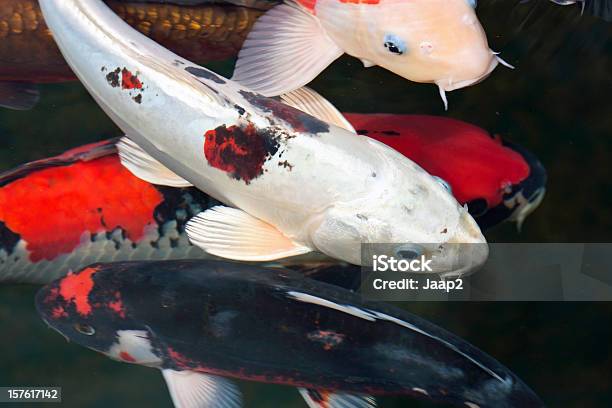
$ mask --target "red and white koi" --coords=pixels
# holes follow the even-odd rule
[[[197,258],[209,256],[199,248],[190,244],[184,230],[189,218],[218,203],[196,189],[179,189],[152,185],[132,175],[119,161],[114,139],[73,149],[58,156],[29,163],[0,174],[0,282],[35,283],[47,283],[67,273],[94,262],[108,262],[116,260],[135,260]]]
[[[177,186],[193,185],[234,208],[219,206],[204,212],[187,223],[190,240],[211,254],[238,260],[265,261],[316,251],[355,264],[361,264],[361,243],[394,242],[394,256],[408,243],[419,248],[418,252],[435,256],[432,270],[441,273],[464,273],[483,263],[488,253],[485,239],[472,217],[437,180],[403,155],[379,142],[327,123],[279,101],[265,97],[175,55],[129,27],[99,0],[42,0],[40,4],[46,20],[68,63],[99,104],[129,137],[119,145],[122,162],[136,175],[153,183]],[[470,254],[460,251],[456,243],[485,244]]]
[[[331,63],[345,53],[361,59],[365,67],[378,65],[412,81],[437,84],[446,107],[446,92],[469,86],[485,79],[499,63],[511,67],[489,48],[486,35],[475,13],[476,0],[297,0],[276,6],[258,19],[240,51],[233,79],[250,88],[267,96],[278,95],[292,91],[309,83]]]

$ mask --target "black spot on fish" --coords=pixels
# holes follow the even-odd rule
[[[385,135],[392,136],[399,136],[400,134],[399,132],[391,130],[387,130],[385,131],[381,131],[379,132]]]
[[[294,165],[291,164],[286,160],[282,162],[278,162],[278,166],[279,166],[290,169],[289,170],[289,171],[293,171],[292,170],[294,166]]]
[[[122,69],[118,68],[117,69],[107,74],[106,77],[107,82],[113,87],[119,87],[120,85],[120,76],[121,70]]]
[[[143,95],[139,94],[138,95],[132,98],[136,103],[141,104],[142,102],[142,96]]]
[[[177,59],[175,59],[174,62],[177,66],[180,65],[184,65],[185,63]]]
[[[163,195],[164,199],[154,210],[154,217],[158,224],[158,232],[160,237],[164,236],[163,226],[168,222],[172,221],[176,221],[177,225],[177,229],[179,233],[183,233],[186,222],[191,218],[196,215],[196,213],[213,205],[213,200],[203,192],[194,188],[184,189],[179,189],[171,187],[156,186],[159,192]],[[177,217],[176,208],[182,209],[187,211],[186,216]],[[192,204],[196,208],[192,212]]]
[[[104,66],[101,67],[101,72],[102,72],[106,71],[106,67]]]
[[[238,111],[239,115],[244,115],[246,111],[245,110],[244,108],[240,106],[235,104],[234,107],[237,111]]]
[[[9,255],[12,254],[17,244],[21,239],[20,235],[17,234],[9,229],[4,222],[0,221],[0,249],[4,249]]]
[[[364,135],[368,135],[369,131],[365,129],[358,129],[360,130],[356,130],[357,134]]]
[[[208,70],[200,68],[194,67],[186,67],[185,70],[190,73],[196,76],[197,77],[207,79],[219,84],[224,84],[227,82],[219,76],[212,72]]]
[[[243,180],[246,184],[263,174],[263,164],[277,153],[280,145],[280,135],[274,133],[274,129],[257,129],[250,121],[245,127],[223,125],[208,131],[204,134],[205,139],[204,152],[209,165],[226,172],[232,177],[238,180]]]
[[[249,102],[263,111],[272,113],[275,117],[284,121],[290,125],[296,132],[306,132],[314,134],[329,132],[329,124],[318,119],[286,104],[282,103],[275,99],[266,97],[262,95],[246,91],[240,91],[240,94]]]

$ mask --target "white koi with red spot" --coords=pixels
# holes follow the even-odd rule
[[[100,0],[40,0],[43,13],[66,60],[102,108],[129,137],[118,145],[122,161],[136,176],[153,183],[179,186],[192,185],[234,208],[220,206],[207,210],[190,221],[186,229],[192,242],[214,255],[237,260],[266,261],[316,251],[355,264],[361,264],[361,243],[392,242],[392,253],[429,254],[435,258],[431,265],[434,273],[465,273],[482,264],[488,255],[485,239],[472,217],[438,181],[402,154],[368,137],[357,137],[353,132],[322,121],[277,100],[268,98],[177,56],[128,26]],[[469,254],[460,251],[456,243],[475,243],[481,250]],[[409,252],[404,250],[406,243],[414,244]]]

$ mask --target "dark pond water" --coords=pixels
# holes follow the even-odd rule
[[[579,17],[579,8],[558,7],[541,0],[519,6],[512,0],[496,1],[480,1],[478,14],[488,34],[491,46],[518,69],[498,68],[490,78],[476,86],[449,94],[450,110],[445,114],[434,86],[409,83],[379,68],[364,69],[357,60],[344,56],[311,84],[344,112],[424,113],[446,115],[482,126],[532,150],[549,170],[548,192],[540,208],[528,218],[521,234],[511,225],[502,225],[486,234],[491,242],[612,242],[612,111],[609,100],[612,87],[612,25],[588,16]],[[612,357],[609,351],[612,338],[612,305],[605,303],[408,303],[401,306],[446,328],[497,358],[527,382],[551,407],[612,407]],[[171,404],[160,374],[155,370],[113,362],[102,356],[68,343],[38,320],[32,304],[36,287],[6,286],[0,287],[0,385],[63,385],[66,407],[148,406],[163,407]],[[42,86],[43,99],[32,112],[0,111],[0,172],[30,160],[51,156],[78,145],[120,134],[77,82]],[[294,390],[284,387],[242,383],[247,407],[305,407]],[[381,399],[381,407],[426,407],[433,406],[406,399]],[[232,61],[212,66],[223,74],[231,73]]]

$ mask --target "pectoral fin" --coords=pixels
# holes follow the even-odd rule
[[[367,395],[348,394],[338,393],[334,393],[303,388],[299,388],[300,393],[309,407],[312,408],[375,408],[377,405],[374,397]]]
[[[37,104],[40,98],[40,94],[35,84],[12,82],[0,82],[0,107],[2,107],[14,110],[30,110]]]
[[[306,85],[336,59],[344,53],[327,34],[316,17],[298,5],[292,3],[278,5],[259,18],[245,41],[239,54],[232,80],[266,96],[274,96],[289,92]]]
[[[162,373],[168,387],[171,397],[176,408],[238,408],[242,406],[242,399],[240,391],[234,383],[224,378],[197,372],[187,371],[177,371],[169,369],[163,369]]]
[[[192,186],[192,184],[179,176],[166,167],[146,152],[128,137],[122,137],[117,144],[120,160],[123,166],[127,168],[135,176],[152,184],[183,188]]]
[[[188,236],[192,243],[200,247],[210,254],[234,260],[253,261],[269,261],[307,253],[312,250],[294,242],[273,226],[238,209],[222,206],[216,206],[199,214],[187,223],[186,228]]]
[[[313,116],[325,122],[330,123],[356,133],[355,129],[351,125],[337,108],[326,99],[315,91],[307,87],[302,87],[291,92],[281,95],[281,100],[285,103]]]

